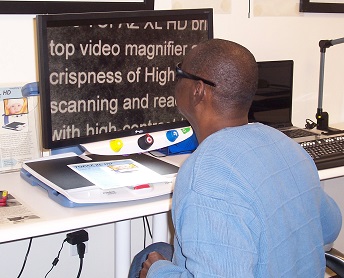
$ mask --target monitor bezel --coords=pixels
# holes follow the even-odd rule
[[[98,1],[0,1],[0,14],[47,14],[70,13],[95,12],[119,11],[142,10],[154,10],[154,0],[144,0],[141,2],[114,2],[108,1],[104,2]]]
[[[75,25],[85,23],[90,24],[90,18],[97,20],[97,24],[107,23],[115,18],[116,22],[126,23],[141,22],[143,17],[150,17],[152,21],[161,19],[166,20],[166,17],[173,17],[173,20],[184,20],[186,16],[192,19],[208,19],[208,38],[213,38],[213,9],[190,9],[188,10],[170,10],[148,11],[126,11],[99,13],[65,14],[49,15],[37,15],[37,21],[38,60],[39,68],[39,89],[41,101],[42,135],[42,140],[43,148],[49,149],[66,147],[106,140],[136,135],[139,133],[149,133],[183,127],[190,125],[187,120],[156,125],[148,126],[143,128],[112,132],[113,133],[104,133],[86,137],[81,137],[55,141],[52,140],[51,115],[50,106],[43,104],[50,104],[49,85],[49,74],[47,69],[49,69],[48,60],[47,35],[47,26],[58,26],[62,24]]]

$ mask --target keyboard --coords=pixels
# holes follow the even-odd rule
[[[293,129],[289,130],[282,130],[280,131],[289,137],[292,138],[297,138],[311,136],[317,135],[317,134],[307,130],[303,129]]]
[[[344,135],[339,135],[334,137],[312,140],[300,143],[300,144],[308,153],[313,159],[318,169],[319,170],[337,167],[344,166]]]

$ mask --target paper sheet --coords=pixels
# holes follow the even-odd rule
[[[23,223],[29,221],[33,221],[39,219],[40,217],[31,212],[30,209],[18,201],[15,197],[10,194],[8,196],[7,205],[3,207],[0,207],[0,225],[5,224],[16,224]]]
[[[23,161],[29,160],[37,158],[41,155],[39,144],[39,136],[38,136],[40,128],[39,124],[38,101],[38,97],[23,97],[20,87],[4,87],[0,89],[0,168],[0,172],[15,170],[20,170]]]
[[[116,160],[100,162],[96,162],[73,164],[67,166],[102,189],[109,189],[130,186],[134,187],[135,186],[145,184],[149,184],[169,181],[169,179],[159,174],[139,163],[131,159],[125,159],[121,160]]]

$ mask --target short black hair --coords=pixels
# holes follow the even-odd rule
[[[187,56],[186,61],[188,65],[188,70],[193,73],[213,82],[216,84],[216,88],[213,88],[215,100],[219,108],[225,111],[234,107],[247,110],[248,112],[257,89],[258,77],[258,67],[255,59],[252,53],[246,48],[239,44],[227,40],[217,39],[212,39],[198,45],[194,50],[190,52],[191,56]]]

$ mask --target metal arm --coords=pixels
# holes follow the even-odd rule
[[[328,40],[323,40],[319,41],[320,53],[320,69],[319,84],[318,105],[316,116],[317,122],[317,129],[327,131],[328,134],[332,134],[344,132],[341,130],[337,130],[329,127],[329,118],[328,113],[323,111],[322,107],[323,99],[323,91],[324,77],[324,73],[325,55],[326,49],[334,45],[344,43],[344,38],[338,38],[340,39]]]

